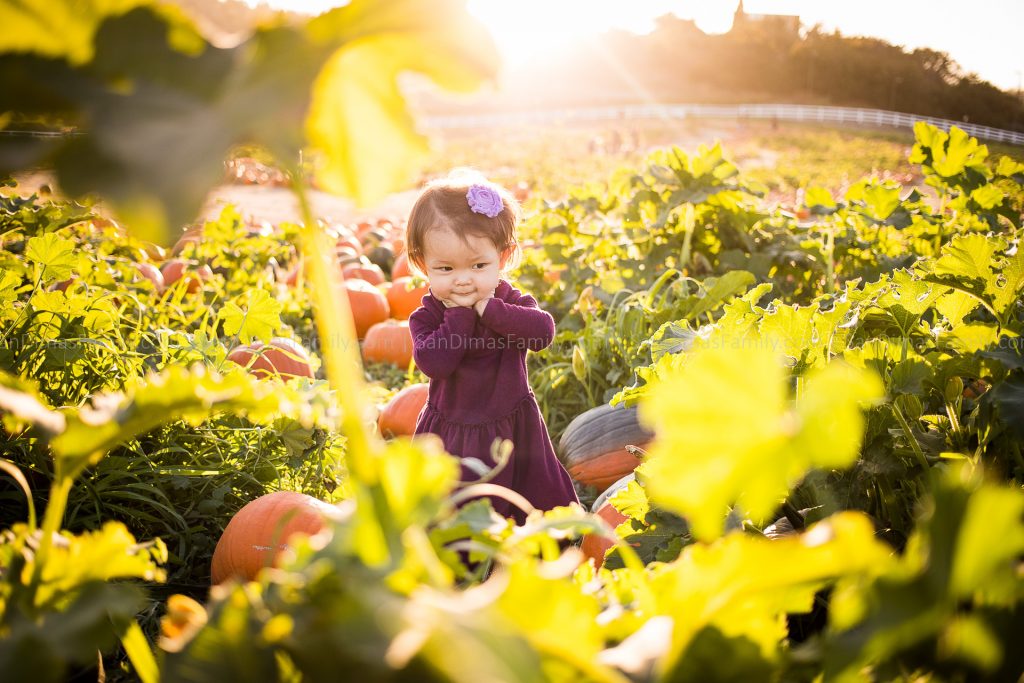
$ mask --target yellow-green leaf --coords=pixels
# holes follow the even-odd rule
[[[237,335],[243,343],[250,343],[254,338],[266,343],[281,326],[280,314],[282,309],[282,303],[274,299],[264,290],[258,289],[249,294],[247,307],[243,310],[235,301],[228,302],[219,313],[226,334]]]
[[[652,501],[687,517],[697,538],[710,539],[721,533],[728,507],[737,502],[756,519],[768,515],[809,468],[819,465],[839,468],[852,462],[858,453],[863,427],[858,405],[883,394],[880,380],[868,373],[843,366],[831,366],[807,377],[800,401],[794,408],[787,392],[788,374],[775,354],[761,347],[738,350],[714,348],[690,353],[689,363],[666,371],[640,402],[640,418],[657,433],[646,463],[647,487]]]
[[[42,267],[42,278],[43,282],[66,279],[71,275],[78,260],[74,250],[74,243],[53,233],[49,233],[45,235],[29,238],[24,256]]]
[[[317,179],[328,190],[354,197],[359,203],[369,203],[408,183],[417,164],[427,150],[426,139],[417,132],[397,80],[402,72],[417,72],[450,89],[469,90],[496,74],[498,63],[496,48],[485,28],[465,11],[464,2],[453,0],[394,0],[390,2],[355,1],[311,21],[309,33],[324,42],[339,40],[345,43],[328,61],[315,81],[306,129],[310,144],[325,155]]]

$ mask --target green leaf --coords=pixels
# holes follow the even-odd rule
[[[987,156],[987,148],[958,127],[952,126],[949,133],[948,142],[944,150],[935,150],[932,166],[938,175],[949,178],[960,174],[970,167],[975,167],[981,164]]]
[[[810,208],[819,207],[827,209],[834,209],[837,205],[831,193],[828,189],[820,187],[808,187],[804,196],[804,204]]]
[[[1014,178],[1020,183],[1024,178],[1024,163],[1020,163],[1007,156],[1001,156],[995,171],[998,176],[1009,178]]]
[[[218,412],[231,411],[249,415],[253,420],[268,419],[281,416],[276,412],[290,410],[291,403],[280,386],[273,389],[246,373],[233,373],[223,376],[210,372],[204,365],[198,364],[190,369],[173,366],[139,379],[127,387],[127,396],[117,393],[94,396],[91,404],[67,415],[67,426],[64,432],[50,442],[55,454],[65,464],[67,477],[73,477],[80,469],[102,457],[111,448],[168,421],[183,419],[197,423]]]
[[[1018,373],[997,385],[991,392],[993,402],[996,406],[1001,421],[1020,439],[1024,439],[1024,378]]]
[[[958,278],[981,280],[987,282],[991,277],[992,272],[993,256],[1006,245],[1000,240],[992,239],[980,234],[956,235],[942,250],[940,258],[935,261],[931,271],[938,275],[951,275]]]
[[[649,501],[642,485],[634,479],[612,496],[608,501],[618,511],[634,519],[643,521],[651,510]]]
[[[26,258],[42,267],[42,282],[47,283],[57,280],[64,280],[70,277],[78,261],[73,241],[62,238],[52,232],[41,236],[33,237],[28,240],[25,252]]]
[[[742,270],[732,270],[717,278],[707,278],[703,284],[704,290],[703,297],[699,298],[697,303],[686,315],[687,319],[695,320],[706,313],[715,310],[734,297],[747,290],[757,280],[753,274]]]
[[[997,326],[985,323],[970,323],[957,326],[948,332],[942,333],[939,338],[939,343],[952,348],[965,355],[972,355],[978,352],[995,346],[1000,336],[1000,331]]]
[[[265,290],[257,289],[249,292],[247,307],[243,310],[233,301],[228,302],[221,310],[219,316],[223,322],[224,332],[229,335],[238,335],[242,343],[249,344],[254,338],[266,344],[282,325],[280,314],[283,308],[283,304],[270,296]]]
[[[808,469],[815,466],[841,467],[850,464],[857,456],[864,425],[859,403],[881,397],[883,388],[877,376],[836,363],[808,376],[795,411],[791,408],[786,386],[787,376],[776,355],[758,347],[740,351],[713,348],[689,353],[686,365],[666,371],[640,402],[640,418],[656,435],[646,462],[647,492],[652,501],[689,519],[696,537],[709,540],[721,533],[728,507],[737,501],[755,518],[767,517]]]
[[[1004,592],[1004,600],[1015,593],[1014,567],[1024,550],[1024,497],[1020,490],[989,485],[983,487],[971,495],[956,537],[956,552],[950,579],[950,590],[953,597],[968,598],[987,589]]]
[[[559,577],[546,577],[541,574],[536,560],[521,559],[505,569],[507,585],[494,607],[507,619],[542,653],[588,662],[595,661],[604,641],[596,622],[601,607],[593,595],[581,592],[574,584]],[[567,633],[573,634],[573,638],[566,638]]]
[[[891,282],[876,299],[876,305],[887,313],[895,322],[904,336],[908,337],[920,321],[924,313],[929,310],[934,302],[948,291],[945,286],[921,279],[904,270],[896,270],[890,275]]]
[[[836,590],[831,601],[833,635],[826,651],[824,676],[828,680],[860,680],[859,672],[868,664],[876,671],[915,668],[925,661],[930,669],[957,670],[962,646],[935,647],[951,636],[959,615],[967,614],[983,620],[988,628],[1003,627],[995,645],[1012,642],[1013,622],[1003,619],[992,607],[1014,608],[1020,597],[1019,557],[1024,547],[1024,496],[1018,488],[984,483],[979,470],[968,464],[952,464],[932,472],[932,494],[923,501],[920,518],[901,559],[888,565],[866,586]],[[1011,654],[999,646],[981,661],[969,662],[982,669],[967,668],[972,674],[991,673],[1000,659]]]
[[[975,189],[971,192],[970,196],[981,208],[987,211],[992,209],[1002,204],[1005,197],[1005,193],[994,185],[988,184]]]
[[[917,358],[909,358],[895,364],[892,370],[892,383],[888,388],[890,394],[923,394],[923,383],[933,378],[933,371],[928,362]]]
[[[263,144],[286,168],[296,168],[305,133],[314,147],[328,155],[318,169],[323,186],[350,194],[365,203],[410,181],[415,160],[425,149],[424,140],[415,130],[396,80],[403,71],[423,72],[446,87],[469,89],[497,72],[496,51],[486,30],[456,1],[395,0],[388,2],[358,0],[298,27],[274,26],[259,29],[238,46],[224,50],[209,45],[186,53],[174,47],[177,26],[156,10],[140,7],[97,23],[94,58],[72,67],[62,60],[10,54],[0,72],[0,109],[31,115],[62,115],[71,120],[89,120],[90,126],[48,150],[63,189],[73,196],[100,193],[140,238],[168,244],[178,227],[193,220],[210,188],[223,178],[222,160],[231,147],[241,141]],[[27,162],[6,152],[0,155],[0,166],[12,170]]]
[[[900,190],[899,186],[891,187],[873,183],[865,183],[858,194],[853,186],[847,194],[849,200],[858,199],[864,202],[867,215],[875,221],[885,221],[900,206]]]
[[[94,52],[93,38],[103,20],[123,14],[136,7],[157,5],[151,0],[91,0],[87,2],[55,2],[51,0],[18,0],[0,4],[0,23],[5,29],[0,35],[0,52],[29,53],[50,57],[65,58],[73,64],[85,64],[92,59]],[[184,15],[178,9],[160,6],[158,10],[168,18],[174,17],[185,26]]]
[[[809,611],[816,591],[826,582],[835,580],[856,582],[884,571],[893,565],[890,549],[875,538],[871,521],[859,513],[846,512],[835,515],[815,525],[802,535],[772,541],[743,533],[732,533],[710,545],[697,544],[686,547],[680,558],[651,577],[652,592],[657,596],[657,612],[673,617],[671,650],[663,659],[662,665],[668,672],[685,664],[680,659],[691,654],[690,649],[705,627],[713,626],[732,638],[745,638],[763,655],[773,660],[781,654],[780,647],[786,636],[784,613]]]
[[[311,145],[326,155],[316,174],[319,184],[328,190],[356,198],[359,203],[366,204],[409,182],[418,161],[428,151],[425,139],[417,133],[396,79],[404,71],[421,73],[448,89],[467,91],[496,76],[498,65],[497,51],[486,29],[466,12],[460,0],[394,0],[386,2],[354,1],[310,21],[309,32],[318,39],[342,44],[325,65],[315,83],[306,129]]]
[[[978,144],[977,140],[969,136],[960,128],[953,126],[948,134],[934,126],[923,121],[919,121],[914,126],[915,136],[917,140],[910,158],[911,163],[921,163],[926,174],[938,176],[945,183],[962,187],[971,183],[968,179],[972,174],[975,179],[984,179],[992,176],[985,163],[988,152],[987,147]]]
[[[967,315],[974,311],[980,303],[977,298],[963,291],[953,290],[937,299],[935,305],[936,310],[944,317],[951,327],[959,326]]]
[[[1002,263],[1000,276],[990,279],[986,284],[986,294],[991,297],[992,305],[998,315],[1006,315],[1019,303],[1024,295],[1024,251],[1018,245],[1015,253]]]
[[[4,269],[0,271],[0,304],[8,304],[18,299],[18,288],[22,282],[22,278],[12,270]]]
[[[815,307],[797,305],[789,306],[776,301],[774,310],[770,310],[764,314],[760,327],[760,332],[768,348],[800,361],[807,352],[821,341],[816,331],[813,319],[816,311]]]

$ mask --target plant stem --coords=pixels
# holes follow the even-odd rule
[[[893,413],[907,437],[908,440],[918,462],[926,472],[929,470],[930,466],[906,419],[898,407],[893,403],[891,407]]]
[[[401,538],[394,524],[384,489],[381,484],[378,460],[384,450],[382,441],[372,432],[368,433],[363,424],[365,387],[359,345],[342,275],[333,260],[334,246],[323,231],[318,228],[306,191],[300,168],[292,171],[292,188],[299,202],[303,223],[300,230],[300,238],[304,260],[308,265],[315,311],[315,319],[328,380],[342,411],[340,426],[348,441],[345,455],[347,468],[353,484],[355,498],[362,515],[373,515],[386,556],[379,553],[377,544],[363,544],[360,549],[366,562],[372,565],[395,564],[401,556]],[[367,524],[364,531],[373,527]]]
[[[835,275],[834,258],[835,244],[834,225],[830,222],[826,231],[825,249],[826,265],[827,294],[835,293]]]
[[[692,238],[695,226],[695,208],[692,203],[687,202],[683,204],[683,219],[684,237],[682,249],[680,257],[680,269],[685,273],[689,273],[689,265],[691,254],[691,248]]]
[[[52,545],[54,536],[58,534],[61,527],[71,487],[73,482],[72,478],[64,475],[63,470],[58,460],[56,467],[55,477],[51,489],[42,526],[40,543],[36,556],[30,581],[30,586],[37,587],[42,581],[44,572]],[[34,592],[37,597],[39,592]]]

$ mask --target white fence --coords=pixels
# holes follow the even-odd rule
[[[666,104],[662,105],[629,105],[485,114],[424,117],[423,124],[430,129],[475,128],[560,123],[616,121],[643,119],[678,120],[692,118],[766,119],[770,120],[845,124],[867,126],[885,126],[911,129],[916,121],[926,121],[947,131],[953,124],[975,138],[1024,146],[1024,133],[931,117],[883,110],[810,105],[784,104],[705,105],[697,104]]]

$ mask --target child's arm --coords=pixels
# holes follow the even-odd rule
[[[417,367],[430,378],[439,379],[449,376],[455,369],[461,360],[468,346],[468,339],[472,334],[476,320],[476,313],[469,307],[451,307],[444,310],[442,318],[423,308],[413,313],[409,320],[410,330],[413,340],[413,357]]]
[[[553,340],[555,327],[553,316],[539,308],[535,299],[529,295],[522,295],[515,304],[496,298],[489,299],[480,320],[492,330],[513,340],[523,340],[529,350],[538,351],[548,346]]]

